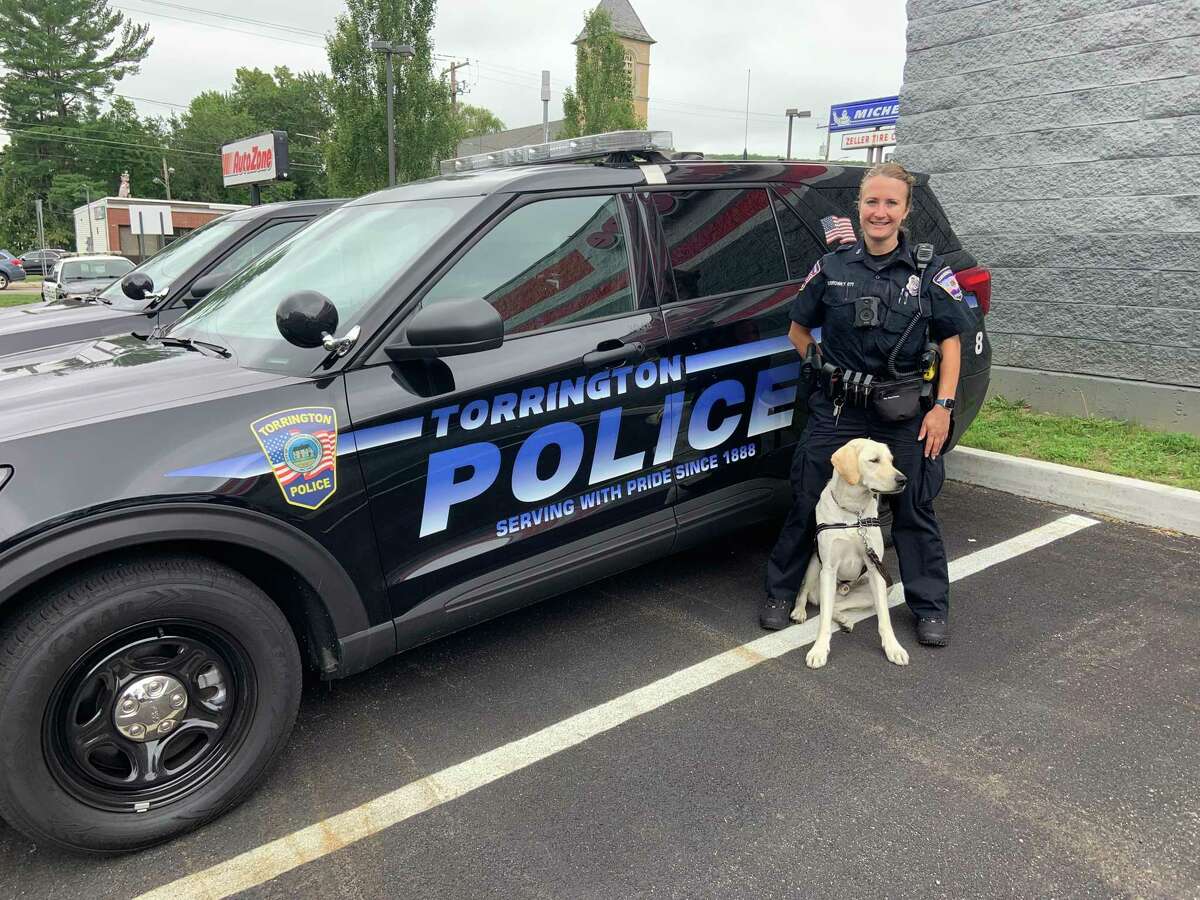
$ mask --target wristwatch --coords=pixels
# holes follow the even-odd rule
[[[956,404],[955,398],[939,398],[934,401],[935,404],[943,407],[948,411],[953,411]]]

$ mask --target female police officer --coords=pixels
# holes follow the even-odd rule
[[[786,627],[814,542],[814,508],[832,473],[831,454],[855,437],[869,437],[889,445],[896,465],[908,478],[906,490],[893,497],[893,535],[907,602],[917,619],[917,636],[920,643],[941,646],[948,644],[948,575],[945,551],[932,503],[945,477],[940,452],[949,435],[960,366],[960,334],[975,327],[952,271],[912,246],[901,226],[910,211],[914,178],[900,165],[886,162],[867,171],[858,194],[862,238],[822,257],[808,274],[792,305],[789,338],[803,357],[813,342],[811,329],[822,325],[820,352],[824,367],[809,403],[810,419],[792,464],[794,503],[767,566],[767,595],[760,608],[760,624],[769,630]],[[872,383],[898,381],[898,376],[918,370],[928,340],[936,342],[941,359],[933,402],[926,410],[915,402],[906,420],[873,404],[872,393],[859,387],[869,374]]]

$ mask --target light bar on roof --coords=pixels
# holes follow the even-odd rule
[[[441,161],[440,166],[441,174],[447,175],[510,166],[586,159],[610,153],[656,151],[669,151],[673,149],[673,139],[670,131],[618,131],[482,153]]]

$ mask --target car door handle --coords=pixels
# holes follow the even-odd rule
[[[592,368],[623,362],[644,357],[646,350],[644,343],[640,342],[623,343],[612,341],[605,341],[600,344],[597,349],[584,355],[582,359],[585,366]]]

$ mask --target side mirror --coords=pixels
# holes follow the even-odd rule
[[[131,272],[124,277],[121,282],[122,292],[129,298],[135,301],[142,301],[155,289],[152,279],[144,273],[138,272]]]
[[[277,326],[282,336],[291,344],[308,349],[323,346],[325,335],[335,334],[338,326],[338,314],[336,308],[328,298],[316,291],[300,291],[285,298],[277,307],[276,316]]]
[[[386,346],[385,351],[392,360],[401,361],[459,355],[494,349],[502,346],[504,333],[502,319],[494,307],[482,300],[442,301],[413,314],[405,330],[405,343]]]
[[[225,275],[219,274],[210,274],[196,279],[192,284],[189,291],[188,300],[198,300],[205,297],[218,287],[225,283],[227,279]]]

